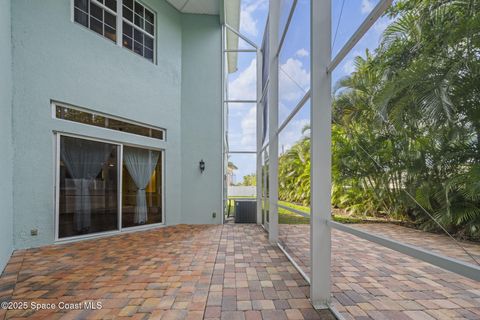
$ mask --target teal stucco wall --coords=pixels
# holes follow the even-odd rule
[[[64,132],[133,144],[164,148],[166,157],[165,198],[166,224],[181,223],[181,205],[180,201],[181,183],[180,113],[181,107],[181,14],[164,1],[156,0],[143,1],[157,12],[157,38],[158,44],[157,65],[71,21],[70,1],[60,0],[33,1],[29,0],[15,0],[12,5],[13,63],[14,94],[13,99],[13,134],[15,138],[14,169],[14,236],[16,249],[51,244],[54,240],[54,174],[55,170],[54,152],[55,146],[54,131]],[[51,100],[60,101],[167,129],[167,141],[163,142],[119,132],[52,119]],[[38,229],[38,236],[30,236],[30,229]]]
[[[13,231],[14,247],[18,249],[53,244],[55,237],[55,133],[60,132],[136,145],[165,148],[165,221],[167,225],[182,223],[219,223],[221,219],[221,58],[221,29],[218,16],[183,15],[163,0],[148,0],[142,1],[157,13],[157,65],[152,63],[130,51],[119,46],[76,23],[71,20],[71,2],[63,0],[14,0],[11,7],[13,58],[13,98],[12,131],[14,139],[13,170]],[[51,101],[58,101],[167,129],[167,138],[165,142],[119,132],[53,119]],[[202,158],[207,162],[207,170],[202,176],[198,173],[198,161]],[[38,229],[38,235],[30,236],[31,229]],[[212,219],[212,212],[217,212],[217,219]]]
[[[182,139],[182,219],[184,223],[221,223],[222,205],[222,157],[221,68],[221,28],[218,16],[192,15],[184,14],[182,18],[182,110],[181,117]],[[202,174],[199,169],[199,162],[203,158],[207,167]],[[216,212],[216,218],[212,217],[212,212]]]
[[[9,258],[13,248],[12,230],[13,226],[12,181],[12,159],[13,155],[12,142],[11,111],[12,113],[12,70],[10,14],[10,0],[0,0],[0,138],[0,201],[0,274]]]

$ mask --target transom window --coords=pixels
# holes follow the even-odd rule
[[[155,62],[155,40],[156,20],[155,13],[136,0],[73,0],[73,20],[112,41],[142,56],[151,62]]]
[[[143,136],[161,140],[165,140],[165,130],[138,124],[128,121],[117,119],[110,116],[78,109],[67,106],[55,104],[54,106],[55,110],[55,118],[104,128]]]

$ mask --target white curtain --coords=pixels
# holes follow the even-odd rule
[[[75,185],[75,200],[74,223],[74,230],[81,231],[90,228],[91,224],[91,209],[90,186],[93,181],[101,171],[104,164],[108,159],[113,149],[112,145],[81,139],[66,137],[62,137],[61,142],[61,158],[65,166],[70,174]]]
[[[147,211],[146,194],[145,190],[149,182],[157,164],[159,158],[160,152],[138,148],[124,147],[124,162],[137,188],[135,213],[134,220],[134,224],[143,224],[147,222]]]

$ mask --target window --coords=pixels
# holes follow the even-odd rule
[[[136,0],[73,0],[73,20],[112,41],[142,56],[151,62],[155,62],[155,38],[156,20],[155,13]],[[121,10],[117,13],[117,5],[121,6]]]
[[[55,105],[55,116],[57,119],[61,119],[95,126],[129,133],[157,139],[164,140],[165,130],[154,128],[133,123],[134,122],[125,121],[113,118],[105,115],[81,110],[74,108],[61,105]]]
[[[60,136],[59,187],[58,205],[59,211],[58,238],[62,238],[87,234],[118,230],[118,203],[117,199],[118,187],[118,152],[119,146],[112,144],[64,136]]]
[[[122,189],[122,228],[147,224],[162,223],[162,153],[158,151],[133,147],[124,146],[123,150]]]
[[[117,37],[116,33],[117,29],[116,27],[117,23],[117,0],[74,0],[74,21],[88,28],[110,40],[116,42]]]
[[[60,239],[109,232],[119,232],[124,228],[163,223],[164,219],[163,208],[163,162],[164,156],[163,151],[135,147],[60,134],[58,138],[57,179],[57,238]]]
[[[153,62],[154,53],[155,25],[155,17],[154,13],[138,2],[131,0],[125,0],[123,3],[123,47],[127,48]]]

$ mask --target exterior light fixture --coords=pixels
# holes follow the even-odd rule
[[[203,173],[205,169],[205,163],[203,159],[201,161],[200,159],[199,166],[200,172]]]

